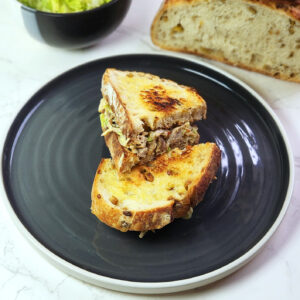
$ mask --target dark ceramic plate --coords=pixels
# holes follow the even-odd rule
[[[167,292],[181,290],[205,284],[224,276],[248,261],[273,233],[283,216],[290,197],[293,174],[290,153],[281,125],[266,104],[255,92],[229,75],[205,65],[173,57],[150,55],[129,55],[101,59],[75,68],[54,79],[35,94],[27,103],[16,118],[7,136],[3,154],[3,178],[9,201],[9,208],[26,236],[51,260],[68,272],[80,278],[106,287],[135,292]],[[195,210],[191,220],[177,220],[155,233],[149,233],[141,240],[136,232],[121,233],[101,223],[90,212],[90,193],[95,171],[102,157],[110,157],[102,137],[97,110],[100,97],[100,86],[102,74],[107,67],[148,72],[194,87],[206,99],[208,107],[207,120],[198,123],[202,143],[208,141],[217,143],[222,151],[222,162],[217,177],[208,190],[204,200]]]

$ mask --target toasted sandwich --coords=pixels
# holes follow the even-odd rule
[[[197,127],[193,125],[194,122],[206,118],[206,103],[202,97],[193,88],[177,84],[173,81],[161,78],[155,75],[139,72],[122,71],[110,68],[105,71],[102,80],[102,97],[99,107],[100,117],[103,134],[116,168],[120,172],[129,172],[133,166],[144,164],[152,160],[157,156],[167,152],[174,148],[178,148],[182,149],[188,145],[198,144],[199,138]]]
[[[190,216],[195,206],[202,200],[209,185],[214,179],[220,163],[221,153],[216,144],[212,143],[206,143],[193,146],[188,146],[184,149],[176,148],[158,157],[154,160],[143,166],[135,166],[130,172],[124,173],[119,173],[111,159],[102,159],[95,176],[92,189],[92,203],[91,210],[94,215],[106,224],[123,232],[130,231],[139,231],[144,232],[150,230],[160,229],[170,223],[176,218],[180,218]]]

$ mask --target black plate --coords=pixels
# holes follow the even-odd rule
[[[287,150],[281,131],[271,115],[255,96],[233,80],[207,67],[178,58],[152,55],[128,55],[103,59],[80,66],[58,77],[45,86],[32,97],[17,116],[7,136],[3,156],[3,179],[10,203],[21,222],[38,241],[59,257],[83,269],[112,278],[140,282],[163,282],[189,278],[216,270],[242,256],[262,238],[275,221],[284,203],[289,182],[289,164]],[[202,142],[209,141],[217,143],[222,151],[222,163],[217,175],[218,179],[210,187],[203,202],[196,208],[191,220],[176,220],[171,224],[155,233],[149,233],[141,240],[136,232],[122,233],[108,227],[100,222],[90,212],[90,192],[95,172],[101,157],[110,157],[102,137],[97,110],[100,97],[100,85],[102,74],[107,67],[148,72],[195,87],[206,100],[208,107],[207,120],[198,123]]]

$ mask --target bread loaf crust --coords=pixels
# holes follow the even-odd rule
[[[261,68],[257,68],[247,64],[239,62],[235,62],[231,59],[223,56],[211,53],[205,53],[200,51],[196,51],[189,49],[186,47],[174,47],[166,45],[160,40],[156,37],[156,33],[155,28],[160,21],[160,19],[165,12],[170,8],[180,5],[188,4],[191,5],[203,2],[208,2],[205,0],[165,0],[162,4],[158,12],[153,21],[151,28],[151,38],[153,43],[158,46],[167,50],[195,54],[205,58],[211,59],[234,66],[257,72],[280,79],[290,81],[296,82],[300,82],[300,74],[291,77],[289,74],[282,72],[275,72],[272,70],[265,70]],[[300,0],[238,0],[236,1],[245,2],[250,4],[254,4],[266,7],[280,14],[286,15],[293,22],[300,26]]]
[[[282,12],[295,19],[300,21],[300,1],[298,0],[242,0],[250,3],[254,3],[264,5],[278,11]],[[160,9],[160,11],[164,11],[166,7],[167,8],[174,5],[189,3],[191,4],[202,1],[203,2],[208,1],[206,0],[165,0],[162,5]]]

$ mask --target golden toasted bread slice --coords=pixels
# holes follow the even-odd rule
[[[216,144],[212,143],[206,143],[193,146],[188,146],[185,150],[175,149],[158,157],[148,165],[134,167],[130,173],[120,174],[114,166],[111,159],[102,159],[96,173],[92,189],[92,202],[91,211],[104,223],[123,232],[128,231],[143,231],[159,229],[170,223],[176,218],[184,217],[202,200],[209,185],[215,177],[215,175],[219,166],[221,153]]]
[[[206,117],[206,103],[202,97],[193,88],[177,84],[173,81],[161,78],[155,75],[139,72],[122,71],[110,68],[105,71],[102,80],[102,94],[115,115],[115,121],[125,137],[135,136],[145,131],[160,129],[168,129],[185,123],[203,119]]]

